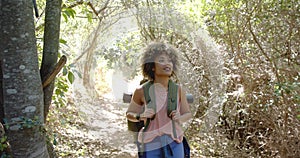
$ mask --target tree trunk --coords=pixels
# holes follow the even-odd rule
[[[0,116],[1,120],[0,122],[3,123],[4,123],[3,120],[4,116],[3,101],[3,93],[2,89],[3,89],[2,83],[3,79],[2,68],[2,55],[3,57],[2,52],[1,50],[0,59]]]
[[[3,79],[2,84],[4,117],[5,123],[8,128],[6,132],[11,146],[13,157],[37,157],[45,158],[49,157],[46,145],[44,134],[42,131],[44,123],[43,90],[39,71],[36,41],[34,29],[33,8],[32,0],[7,0],[0,2],[1,31],[0,36],[0,47]]]
[[[40,72],[41,74],[42,81],[45,81],[46,77],[51,73],[55,66],[58,58],[59,40],[60,25],[61,13],[61,8],[62,0],[47,0],[46,4],[45,21],[44,42],[43,55],[41,68]],[[47,87],[44,88],[44,118],[46,122],[47,115],[49,111],[49,107],[51,104],[54,87],[54,84],[55,80],[47,86]]]

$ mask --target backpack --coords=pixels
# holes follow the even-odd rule
[[[171,80],[169,80],[168,87],[167,106],[167,116],[171,117],[170,116],[170,113],[175,110],[177,109],[177,99],[178,89],[178,85]],[[136,132],[134,137],[137,139],[137,133],[144,127],[143,131],[144,133],[147,129],[149,125],[151,120],[155,118],[155,115],[152,119],[148,118],[145,124],[144,123],[143,121],[137,122],[132,122],[128,120],[128,130],[135,132]],[[153,108],[153,109],[156,113],[156,106],[155,104],[151,104],[151,98],[149,92],[150,87],[153,85],[153,81],[148,81],[143,84],[143,90],[146,103],[147,106],[148,104],[148,108]],[[189,158],[190,156],[190,148],[188,144],[187,139],[185,137],[183,138],[184,154],[185,158]],[[177,137],[176,130],[177,129],[173,128],[173,133],[174,137]],[[175,127],[175,121],[172,120],[172,126]]]
[[[177,99],[178,85],[172,81],[170,80],[169,79],[168,87],[169,91],[168,92],[168,106],[167,115],[169,116],[171,112],[177,108]],[[145,125],[143,121],[137,122],[133,122],[129,120],[127,120],[128,128],[129,131],[135,132],[139,132],[141,128],[148,126],[148,123]],[[149,92],[150,87],[153,85],[153,81],[146,81],[142,86],[146,103],[147,104],[149,104],[151,102],[151,98]],[[155,108],[156,110],[155,104],[151,104],[154,106],[149,106],[147,107],[152,108],[156,111]],[[149,122],[151,120],[150,118]]]

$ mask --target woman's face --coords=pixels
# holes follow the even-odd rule
[[[155,66],[154,70],[156,75],[161,76],[166,76],[170,77],[172,75],[173,69],[173,64],[171,59],[168,55],[164,54],[162,54],[160,55],[155,58]]]

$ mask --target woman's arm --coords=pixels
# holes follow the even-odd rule
[[[139,122],[140,120],[140,113],[143,112],[143,107],[142,107],[144,103],[143,102],[143,91],[142,87],[138,88],[134,91],[134,92],[133,96],[132,96],[130,104],[127,110],[126,115],[127,119],[133,122]]]
[[[145,104],[144,97],[144,92],[142,87],[136,89],[132,97],[132,99],[128,109],[126,113],[127,119],[133,122],[146,121],[148,117],[149,118],[152,118],[155,114],[154,110],[150,108],[147,108],[147,106],[144,107],[145,109],[144,111],[143,109],[143,105]]]

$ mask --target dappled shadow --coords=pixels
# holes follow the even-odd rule
[[[84,119],[84,123],[86,130],[87,135],[92,138],[96,142],[100,142],[104,143],[107,151],[100,154],[102,158],[102,154],[109,152],[113,156],[122,155],[122,157],[127,156],[131,157],[135,157],[136,153],[137,153],[135,145],[133,143],[133,139],[132,135],[128,132],[127,127],[127,121],[125,115],[128,105],[127,103],[118,102],[108,98],[101,97],[101,98],[96,99],[88,101],[84,99],[84,100],[77,99],[78,108],[81,113],[81,115]]]

